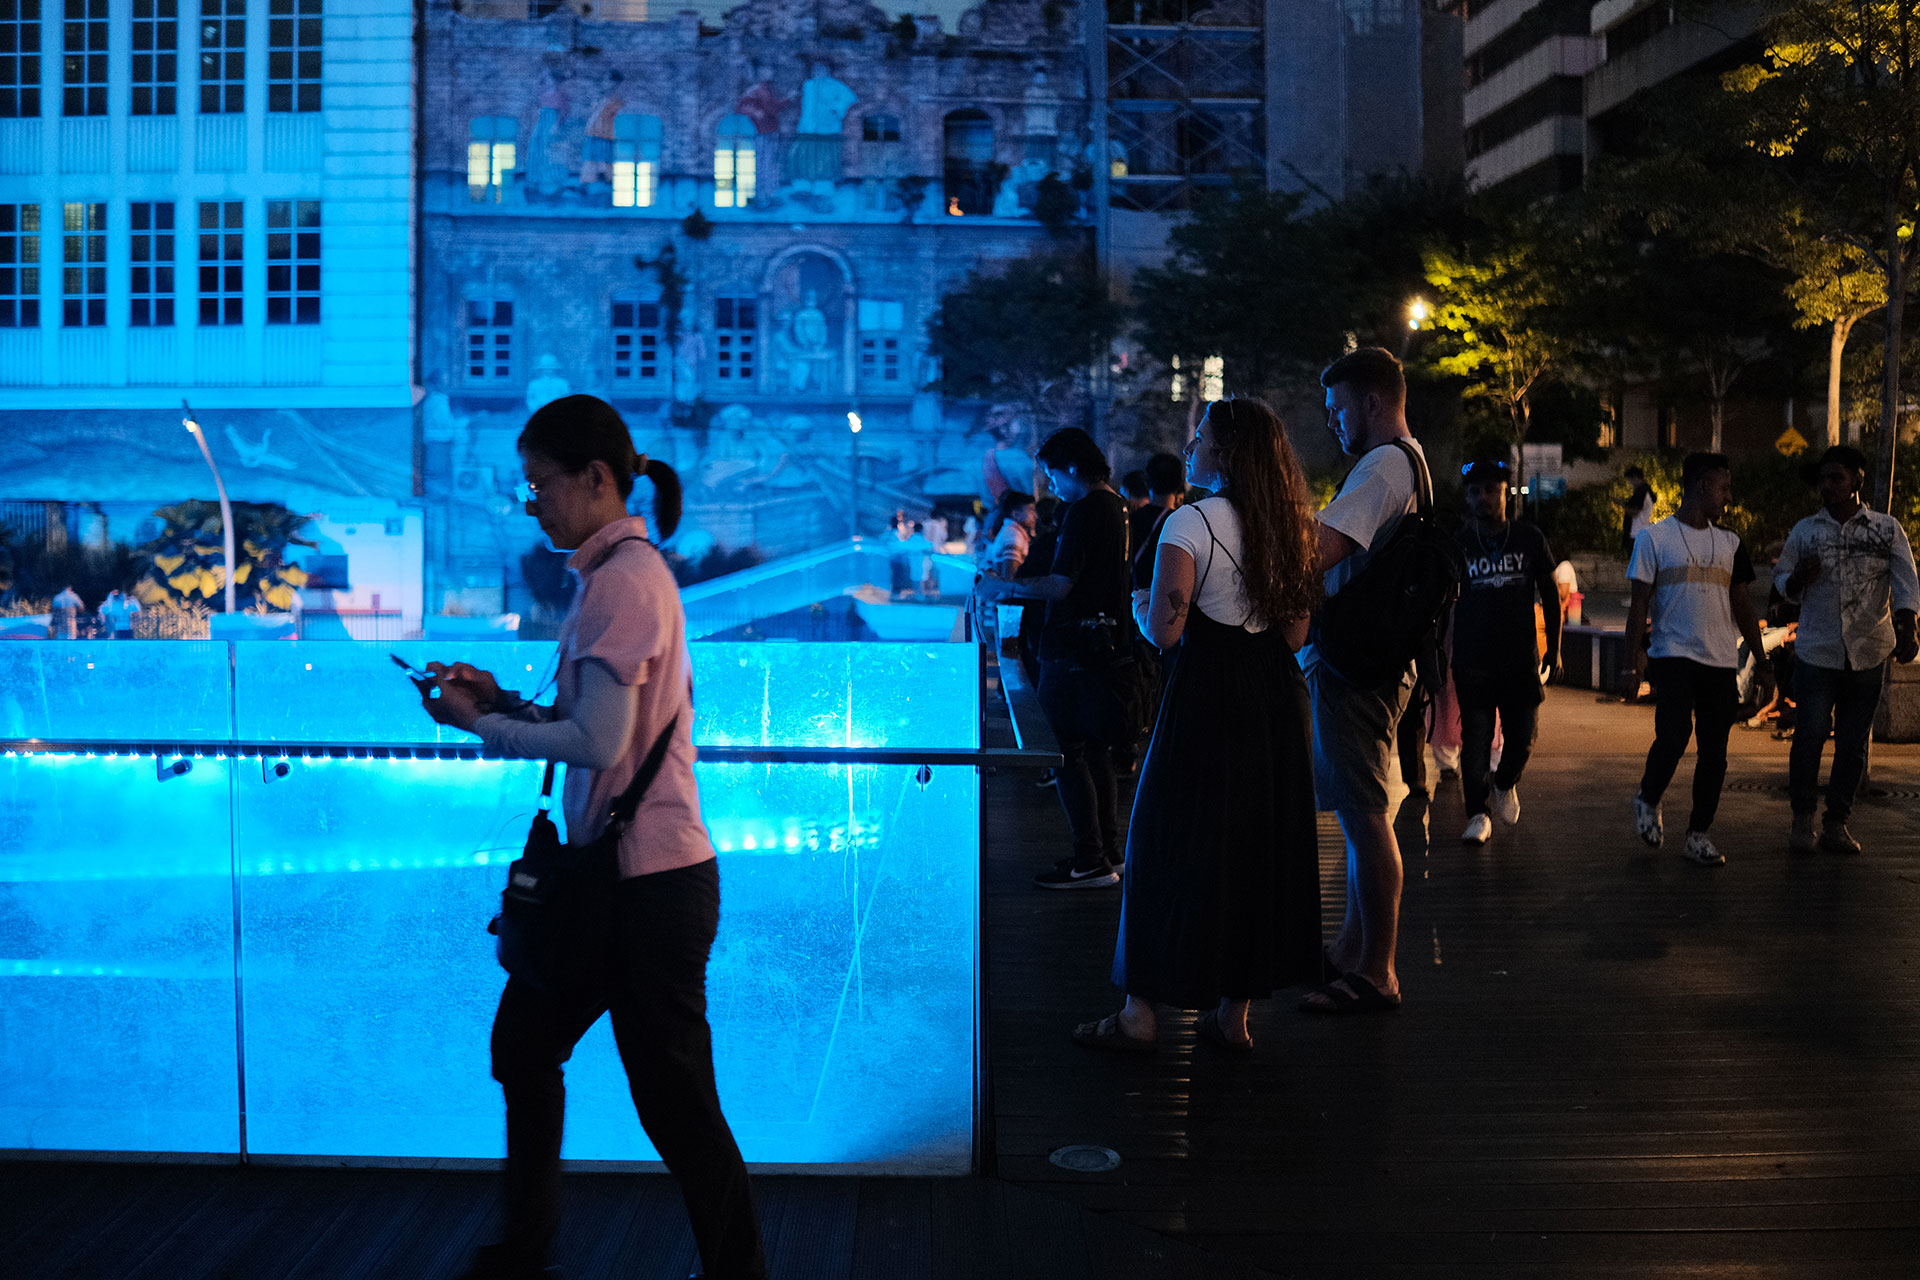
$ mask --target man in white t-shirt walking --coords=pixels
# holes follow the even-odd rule
[[[1649,526],[1636,537],[1628,571],[1632,595],[1625,639],[1637,686],[1643,661],[1656,695],[1655,736],[1633,807],[1636,834],[1649,846],[1659,848],[1664,838],[1661,800],[1692,737],[1697,745],[1690,812],[1683,854],[1703,866],[1726,862],[1709,837],[1727,768],[1727,740],[1737,712],[1738,645],[1743,636],[1756,654],[1764,650],[1749,587],[1756,578],[1741,538],[1714,523],[1726,510],[1732,494],[1730,463],[1723,454],[1695,453],[1683,461],[1683,498],[1677,514]],[[1651,608],[1653,640],[1645,646]]]
[[[1306,997],[1301,1006],[1309,1012],[1344,1014],[1397,1008],[1401,1002],[1395,959],[1403,867],[1396,838],[1389,820],[1387,790],[1397,727],[1412,691],[1412,669],[1380,688],[1348,684],[1308,644],[1298,656],[1312,695],[1315,785],[1318,808],[1335,811],[1347,843],[1347,907],[1344,922],[1325,952],[1336,976]],[[1335,596],[1391,537],[1401,518],[1417,509],[1419,485],[1412,458],[1395,443],[1402,440],[1418,452],[1405,421],[1406,384],[1399,360],[1382,348],[1361,348],[1332,363],[1322,374],[1331,429],[1346,454],[1359,458],[1334,499],[1318,515],[1319,564],[1327,597]]]

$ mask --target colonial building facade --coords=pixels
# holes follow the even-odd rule
[[[789,552],[884,522],[884,512],[940,492],[977,493],[990,440],[977,430],[986,411],[941,405],[924,330],[943,293],[974,267],[1087,236],[1091,161],[1082,15],[1056,0],[994,0],[967,12],[951,34],[935,19],[896,19],[861,3],[752,0],[716,20],[606,21],[562,9],[531,19],[523,3],[428,6],[424,47],[421,201],[423,427],[430,487],[449,496],[447,592],[485,591],[500,539],[527,541],[528,529],[497,500],[517,464],[511,442],[531,407],[571,391],[603,395],[622,410],[643,448],[672,462],[689,482],[689,541]]]

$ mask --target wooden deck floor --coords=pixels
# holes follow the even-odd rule
[[[770,1254],[778,1280],[1253,1277],[1916,1277],[1920,1262],[1920,747],[1876,748],[1875,788],[1853,822],[1866,856],[1793,860],[1785,852],[1784,744],[1738,730],[1728,793],[1716,831],[1730,865],[1708,870],[1633,845],[1623,816],[1651,727],[1651,714],[1556,689],[1526,783],[1522,824],[1480,852],[1461,848],[1458,791],[1398,817],[1408,868],[1401,956],[1407,1008],[1387,1017],[1327,1021],[1296,1014],[1289,999],[1258,1008],[1252,1060],[1223,1060],[1194,1046],[1187,1017],[1167,1018],[1168,1042],[1153,1060],[1112,1060],[1073,1048],[1068,1028],[1115,1005],[1106,981],[1119,898],[1114,892],[1040,893],[1026,879],[1060,852],[1065,832],[1053,795],[1012,774],[989,778],[988,931],[996,1177],[952,1180],[761,1179]],[[0,1166],[0,1276],[67,1279],[442,1278],[491,1227],[492,1178],[468,1173],[17,1162]],[[574,1278],[685,1276],[694,1258],[673,1186],[660,1176],[575,1176],[560,1257]],[[1048,1163],[1048,1152],[1078,1142],[1113,1148],[1122,1163],[1108,1174],[1072,1174]],[[1324,891],[1330,928],[1343,893],[1337,836],[1323,823]]]

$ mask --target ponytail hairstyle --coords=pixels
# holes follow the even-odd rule
[[[1244,553],[1241,565],[1244,591],[1255,614],[1271,626],[1309,614],[1319,601],[1322,581],[1317,569],[1317,530],[1310,490],[1280,418],[1261,400],[1246,398],[1211,402],[1206,411],[1226,483],[1224,493],[1240,520]]]
[[[519,451],[538,453],[571,472],[583,471],[597,460],[609,467],[621,497],[630,497],[636,476],[642,473],[641,460],[624,421],[610,404],[596,397],[584,394],[561,397],[541,407],[530,417],[517,440]],[[663,461],[646,459],[643,472],[654,485],[653,509],[656,541],[666,541],[679,526],[683,509],[683,488],[677,473]]]

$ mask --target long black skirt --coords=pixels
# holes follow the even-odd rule
[[[1217,622],[1194,608],[1173,658],[1130,821],[1120,930],[1112,977],[1127,994],[1185,1008],[1207,1008],[1223,998],[1252,999],[1319,978],[1321,931],[1309,692],[1292,652],[1276,627],[1257,634]]]

